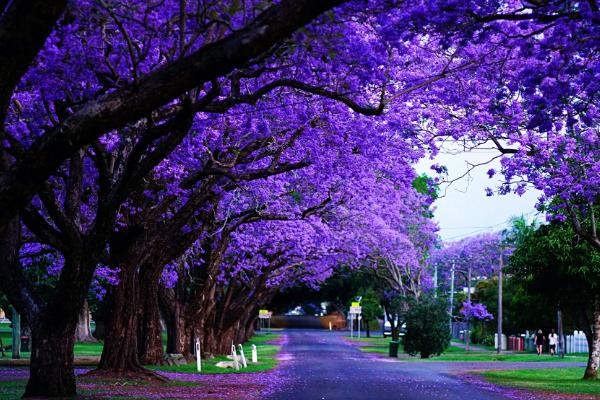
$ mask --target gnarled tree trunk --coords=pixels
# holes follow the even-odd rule
[[[46,321],[32,324],[32,348],[30,364],[30,377],[23,397],[71,397],[76,395],[76,386],[73,365],[74,352],[73,354],[75,324],[62,322],[63,317],[59,315],[45,317]]]
[[[113,288],[110,298],[111,306],[108,315],[106,337],[100,362],[97,370],[92,372],[117,376],[131,376],[145,371],[138,359],[137,328],[139,309],[139,287],[137,273],[134,269],[124,266],[121,270],[119,284]]]
[[[140,272],[140,310],[141,310],[138,328],[138,353],[140,361],[144,364],[159,365],[164,362],[164,353],[160,322],[160,314],[158,296],[159,276],[160,268],[146,268]]]
[[[71,275],[50,300],[45,308],[30,319],[32,334],[32,350],[30,364],[30,377],[23,397],[71,397],[76,395],[76,387],[73,364],[74,355],[73,350],[76,326],[78,321],[78,316],[87,295],[94,270],[92,266],[96,263],[93,254],[84,261],[76,255],[90,254],[90,252],[81,250],[65,259],[65,265],[61,274],[67,274]]]

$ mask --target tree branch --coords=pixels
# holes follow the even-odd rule
[[[284,0],[263,12],[250,24],[220,40],[204,46],[190,55],[177,60],[139,80],[139,84],[129,85],[104,95],[87,103],[60,124],[41,137],[31,148],[27,155],[9,168],[0,178],[0,227],[4,224],[31,200],[32,196],[61,163],[76,150],[96,139],[106,132],[122,127],[143,117],[189,90],[215,78],[226,75],[236,68],[246,65],[253,59],[259,56],[325,11],[343,2],[345,0]],[[0,54],[11,54],[1,50]]]

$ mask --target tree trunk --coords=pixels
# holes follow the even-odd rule
[[[163,315],[165,320],[167,332],[167,344],[166,352],[170,354],[183,354],[183,341],[184,321],[180,314],[180,304],[176,302],[169,311],[163,313]],[[165,309],[162,306],[161,309]]]
[[[73,348],[78,316],[87,295],[96,262],[92,252],[81,250],[76,254],[89,254],[84,263],[80,257],[66,258],[61,277],[71,275],[65,279],[66,283],[52,296],[47,305],[37,316],[30,319],[32,334],[32,349],[30,365],[30,377],[23,397],[71,397],[76,395],[76,390],[73,363]]]
[[[138,330],[138,352],[139,358],[142,364],[161,365],[164,361],[164,352],[162,340],[162,335],[160,323],[160,315],[158,299],[158,274],[153,274],[152,271],[148,274],[141,272],[140,288],[141,312]]]
[[[75,333],[75,341],[78,342],[96,343],[98,340],[92,336],[91,331],[90,320],[90,314],[88,304],[86,300],[79,315],[79,321],[78,321]]]
[[[183,301],[178,295],[178,282],[175,289],[167,288],[159,284],[159,305],[160,311],[165,321],[167,333],[167,344],[166,352],[170,354],[184,354],[184,350],[187,345],[185,330],[186,330],[186,320],[184,316],[185,305],[181,303]]]
[[[231,353],[231,347],[232,343],[236,345],[235,340],[235,331],[234,327],[227,327],[229,328],[216,330],[212,328],[204,331],[206,336],[208,340],[207,345],[207,350],[209,354],[218,355],[223,355]]]
[[[117,376],[127,376],[145,371],[138,359],[137,330],[139,307],[139,295],[138,278],[135,268],[122,267],[119,284],[113,290],[110,297],[111,305],[108,316],[106,336],[101,358],[97,372]]]
[[[598,380],[598,369],[600,362],[600,302],[596,302],[594,307],[593,318],[593,333],[591,346],[589,346],[589,353],[587,366],[584,375],[583,379],[590,380]]]
[[[95,319],[95,328],[93,333],[93,337],[99,341],[101,341],[105,340],[106,334],[106,330],[105,326],[106,322],[105,319]]]
[[[32,324],[32,348],[30,364],[30,376],[23,398],[38,397],[72,397],[76,395],[76,385],[73,366],[73,350],[75,325],[64,325],[59,327],[48,324],[43,323],[39,324]]]
[[[370,331],[369,322],[368,320],[364,320],[366,334],[367,338],[370,338]]]

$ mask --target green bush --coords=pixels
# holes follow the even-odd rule
[[[439,355],[449,346],[450,340],[450,335],[448,323],[447,304],[441,300],[430,297],[426,297],[421,299],[412,306],[406,317],[406,333],[403,339],[404,350],[411,355],[420,354],[421,358],[428,358],[432,355]]]
[[[476,344],[484,344],[484,342],[489,335],[487,328],[484,323],[472,322],[473,327],[472,325],[470,340],[471,338],[471,343]]]
[[[481,344],[485,346],[494,346],[495,344],[495,338],[493,334],[488,334],[482,339]]]

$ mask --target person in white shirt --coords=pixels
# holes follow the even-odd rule
[[[551,357],[552,356],[554,355],[556,351],[556,347],[558,344],[558,337],[553,329],[552,328],[551,332],[548,337],[549,343]]]

